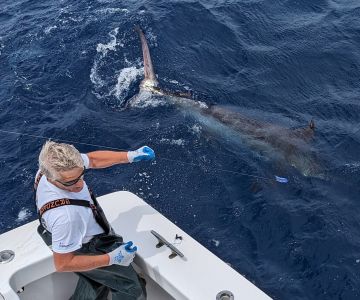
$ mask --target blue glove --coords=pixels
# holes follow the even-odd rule
[[[155,158],[155,154],[153,150],[151,148],[147,146],[144,146],[134,151],[129,151],[127,154],[128,159],[130,163],[145,160],[151,160]]]
[[[133,260],[138,247],[134,246],[133,247],[133,243],[134,242],[130,241],[126,243],[117,248],[111,252],[107,253],[109,256],[109,265],[115,264],[123,266],[129,266],[130,264]]]

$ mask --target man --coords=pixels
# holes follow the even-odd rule
[[[71,299],[77,300],[94,299],[107,299],[107,295],[111,290],[112,300],[145,299],[146,295],[143,279],[139,278],[130,264],[134,258],[137,248],[130,242],[124,243],[122,237],[115,234],[105,217],[93,194],[88,188],[84,180],[85,170],[91,168],[105,168],[117,164],[149,160],[155,157],[154,151],[146,146],[142,147],[135,151],[124,152],[110,151],[98,151],[82,154],[72,145],[48,141],[43,145],[39,158],[39,169],[35,182],[35,192],[36,202],[39,213],[40,225],[38,229],[44,240],[52,248],[55,267],[58,272],[77,272],[79,279],[75,292]]]

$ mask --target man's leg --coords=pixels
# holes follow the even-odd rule
[[[84,276],[80,273],[77,273],[79,277],[79,278],[75,291],[73,295],[69,300],[106,300],[110,290],[109,288],[94,281]]]
[[[113,300],[129,300],[146,299],[145,280],[139,278],[136,272],[131,265],[127,267],[116,265],[108,266],[79,273],[79,282],[73,297],[72,300],[82,300],[81,295],[83,290],[88,289],[85,293],[89,294],[87,299],[92,299],[101,300],[104,298],[98,298],[103,291],[100,287],[105,287],[111,291],[112,297]],[[89,254],[96,254],[107,253],[119,246],[122,242],[122,237],[101,235],[93,238],[90,242],[86,244],[77,252],[84,255]]]
[[[107,287],[111,292],[113,300],[135,300],[146,299],[146,294],[145,285],[140,280],[132,266],[124,267],[116,265],[111,266],[95,269],[90,271],[82,272],[78,275],[80,276],[79,281],[82,280],[81,286],[79,286],[79,290],[87,289],[88,291],[92,290],[92,297],[87,298],[85,299],[102,299],[93,296],[99,294],[99,287]],[[86,298],[71,298],[73,300],[81,300]],[[76,292],[78,290],[77,286]]]

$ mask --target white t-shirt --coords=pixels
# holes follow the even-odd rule
[[[93,236],[105,232],[96,222],[91,209],[87,207],[72,205],[67,205],[65,206],[57,207],[45,212],[42,216],[42,222],[48,231],[52,233],[52,251],[59,253],[69,253],[81,248],[83,243],[88,243]],[[66,198],[73,199],[87,200],[93,203],[85,181],[82,191],[76,193],[63,190],[50,183],[44,175],[41,178],[37,188],[37,204],[38,210],[47,203],[54,200]],[[81,154],[83,159],[85,168],[89,168],[89,157],[85,154]]]

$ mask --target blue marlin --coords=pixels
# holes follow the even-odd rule
[[[265,153],[266,156],[274,160],[282,165],[286,164],[293,167],[305,176],[318,177],[322,178],[321,170],[316,153],[310,148],[309,143],[314,136],[315,124],[312,119],[306,127],[293,130],[289,129],[273,124],[264,122],[250,118],[238,112],[229,110],[228,108],[214,105],[210,106],[203,102],[192,99],[190,93],[176,93],[160,88],[154,70],[146,37],[140,27],[134,28],[138,32],[141,41],[144,67],[144,78],[140,84],[140,93],[128,101],[127,106],[133,106],[144,94],[150,96],[157,95],[166,97],[166,102],[173,104],[190,114],[205,127],[212,131],[216,131],[220,136],[224,136],[224,131],[226,131],[233,137],[248,145],[251,149]]]

